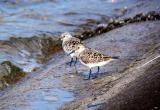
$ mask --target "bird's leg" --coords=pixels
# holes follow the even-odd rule
[[[73,61],[73,58],[71,58],[71,61],[66,63],[67,65],[71,66]]]
[[[95,75],[95,77],[97,77],[100,70],[100,67],[98,65],[97,71]]]
[[[92,71],[90,67],[90,69],[88,79],[90,80],[91,75]]]
[[[98,65],[97,71],[93,76],[92,74],[93,78],[96,78],[97,77],[100,70],[100,67]]]
[[[74,62],[74,65],[76,65],[77,61],[77,56]]]
[[[68,56],[76,51],[75,50],[71,51],[71,52],[67,54]]]
[[[99,65],[98,68],[96,69],[98,69],[96,74],[98,74],[100,70],[100,69]]]
[[[71,58],[70,65],[71,66],[72,66],[73,58]]]

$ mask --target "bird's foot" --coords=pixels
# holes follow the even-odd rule
[[[73,61],[69,61],[71,62],[66,62],[66,65],[72,66]]]
[[[98,76],[94,74],[92,75],[89,76],[91,77],[87,76],[83,79],[85,80],[89,80],[94,79],[98,77]]]
[[[66,65],[72,66],[72,63],[75,67],[76,64],[80,64],[80,62],[78,61],[69,61],[71,62],[66,62]]]

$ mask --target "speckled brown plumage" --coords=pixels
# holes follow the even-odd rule
[[[62,44],[63,49],[67,52],[67,53],[72,52],[72,51],[77,49],[77,45],[81,43],[80,39],[73,37],[69,38],[66,42],[65,40]]]
[[[91,63],[96,63],[106,61],[112,59],[112,57],[104,55],[105,54],[99,53],[99,52],[95,50],[90,48],[86,48],[84,51],[79,54],[79,57],[81,60],[82,61],[86,64]]]

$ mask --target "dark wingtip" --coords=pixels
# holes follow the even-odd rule
[[[119,56],[115,56],[113,57],[111,58],[113,59],[119,59]]]

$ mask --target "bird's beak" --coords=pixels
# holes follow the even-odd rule
[[[83,45],[85,43],[83,41],[79,41],[81,42],[79,43]]]
[[[58,37],[61,39],[59,40],[63,40],[63,36]]]
[[[74,50],[68,54],[68,56],[73,53],[75,53],[75,50]]]

